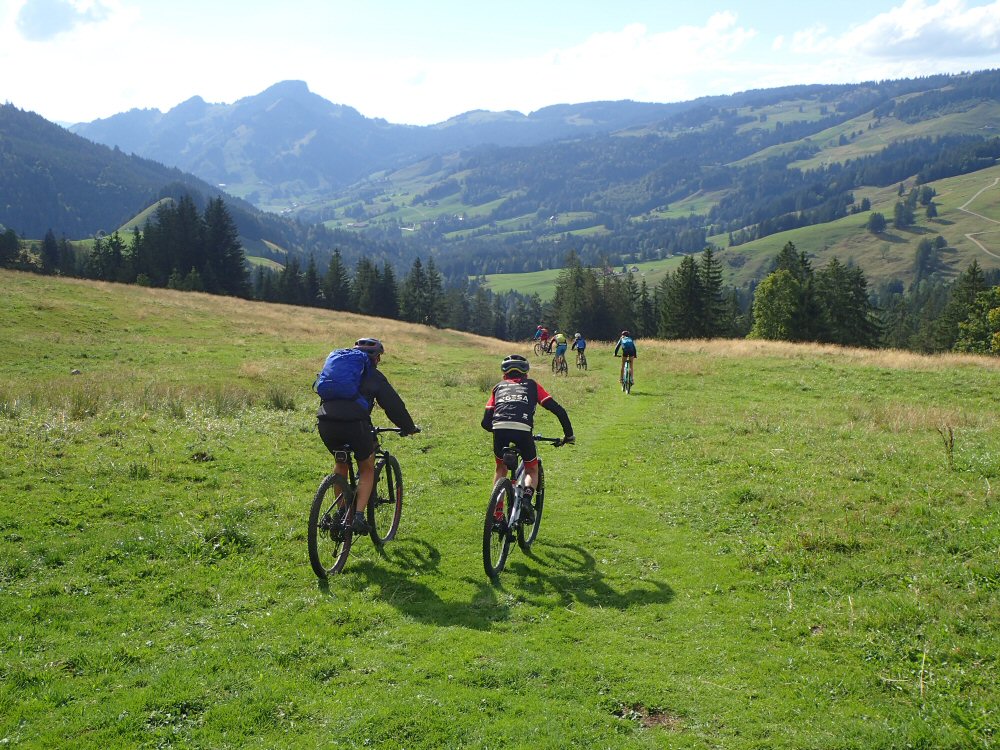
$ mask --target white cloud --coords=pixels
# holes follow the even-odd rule
[[[902,4],[855,27],[839,37],[829,37],[822,31],[808,30],[796,35],[797,51],[803,54],[823,54],[860,55],[875,59],[900,61],[951,58],[974,58],[993,55],[1000,51],[1000,0],[987,5],[969,8],[963,0],[940,0],[934,4],[922,0],[905,0]]]
[[[16,17],[16,26],[19,33],[28,41],[48,41],[62,34],[70,32],[79,27],[104,21],[109,16],[109,9],[98,0],[91,2],[76,0],[27,0],[21,6]]]

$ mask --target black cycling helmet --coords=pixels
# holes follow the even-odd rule
[[[506,375],[512,373],[520,373],[526,375],[530,367],[529,361],[523,355],[512,354],[505,358],[501,364],[501,370]]]
[[[384,354],[384,347],[380,340],[373,338],[360,338],[355,343],[354,348],[364,351],[372,357],[378,356]]]

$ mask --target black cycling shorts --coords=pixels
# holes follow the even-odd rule
[[[337,450],[342,450],[344,445],[348,445],[354,453],[356,460],[362,461],[373,455],[375,447],[371,423],[367,421],[336,421],[319,419],[317,423],[320,436],[328,450],[333,453]]]
[[[497,460],[502,460],[504,449],[513,444],[519,451],[522,459],[527,464],[537,459],[537,450],[531,431],[504,429],[495,429],[493,433],[494,454]]]

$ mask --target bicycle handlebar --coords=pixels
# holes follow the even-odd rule
[[[384,433],[394,433],[403,434],[402,428],[396,427],[379,427],[377,426],[373,428],[374,435],[378,435]],[[415,432],[407,433],[408,434],[415,434],[421,432],[421,428],[417,427]]]
[[[541,435],[533,435],[534,442],[547,442],[553,444],[554,447],[561,447],[564,443],[564,438],[555,438],[545,437]]]

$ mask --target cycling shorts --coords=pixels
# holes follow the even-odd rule
[[[499,429],[493,431],[494,454],[498,464],[502,462],[503,450],[512,444],[519,450],[522,459],[527,466],[537,462],[537,449],[531,432],[523,430]]]
[[[320,436],[324,444],[332,455],[337,450],[342,450],[344,445],[348,445],[354,453],[356,460],[360,462],[373,455],[375,447],[372,431],[371,421],[337,421],[321,419],[317,421]]]
[[[556,347],[556,356],[565,356],[567,348],[567,344],[558,344]]]

